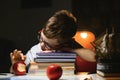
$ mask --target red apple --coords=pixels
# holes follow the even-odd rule
[[[25,75],[26,73],[26,63],[25,65],[24,61],[18,61],[20,62],[15,62],[17,63],[13,64],[13,70],[15,75]]]
[[[56,64],[52,64],[48,66],[46,72],[47,75],[50,80],[58,80],[62,75],[62,70],[61,66],[60,66]]]

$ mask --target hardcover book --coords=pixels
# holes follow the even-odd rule
[[[111,72],[103,70],[97,70],[97,74],[104,77],[120,77],[120,72]]]
[[[115,78],[115,76],[111,76],[105,77],[98,75],[97,74],[95,80],[120,80],[120,76],[116,76]]]
[[[70,52],[50,52],[44,53],[46,52],[39,52],[41,53],[36,53],[37,58],[38,57],[42,57],[40,56],[45,57],[45,56],[47,57],[51,56],[49,57],[54,56],[56,56],[67,57],[65,56],[69,57],[67,56],[74,58],[76,58],[76,53]]]
[[[50,58],[46,59],[35,58],[34,61],[37,62],[75,62],[75,59],[56,59],[58,58],[54,59],[48,59]]]
[[[34,60],[36,62],[75,62],[76,58],[76,53],[68,52],[51,52],[45,53],[41,52],[43,53],[36,53],[36,57],[37,56]]]

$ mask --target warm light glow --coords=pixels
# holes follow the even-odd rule
[[[75,35],[74,37],[76,41],[80,44],[85,48],[88,48],[94,50],[94,48],[92,44],[90,43],[93,42],[95,40],[95,36],[92,32],[88,31],[78,31]]]
[[[83,32],[79,35],[83,38],[87,38],[87,33],[85,32]]]

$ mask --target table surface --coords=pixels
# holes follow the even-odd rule
[[[15,76],[14,74],[6,73],[1,73],[0,76],[0,80],[49,80],[47,76],[43,75],[31,75],[27,74],[22,76]],[[60,79],[58,80],[84,80],[85,78],[91,76],[92,75],[92,78],[95,77],[95,74],[91,74],[91,75],[62,75]],[[82,79],[83,77],[84,79]]]
[[[43,75],[31,75],[27,74],[23,76],[15,76],[14,74],[6,73],[0,73],[0,80],[49,80],[47,76]],[[93,78],[92,79],[93,80],[120,80],[120,77],[114,78],[114,79],[110,77],[108,78],[107,79],[98,77],[98,75],[96,74],[87,74],[89,75],[84,74],[81,74],[77,75],[62,75],[60,79],[58,80],[86,80],[86,78]],[[90,79],[90,80],[91,80],[91,79]]]

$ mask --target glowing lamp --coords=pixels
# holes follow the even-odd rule
[[[91,43],[92,42],[95,40],[95,36],[92,32],[88,31],[78,31],[75,35],[74,37],[76,41],[80,44],[85,48],[87,48],[93,50],[94,50],[94,48]]]

